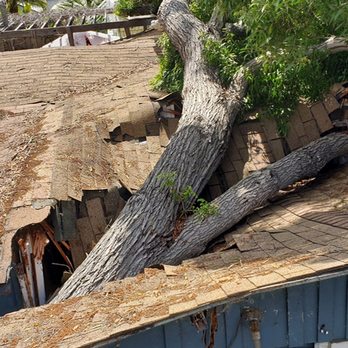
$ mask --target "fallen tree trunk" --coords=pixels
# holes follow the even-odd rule
[[[195,216],[191,216],[186,223],[183,230],[172,246],[162,257],[164,263],[177,264],[184,260],[198,255],[203,252],[210,241],[239,222],[242,218],[254,211],[254,209],[259,207],[266,203],[268,199],[274,197],[280,190],[301,179],[306,178],[314,177],[328,162],[337,157],[348,153],[348,134],[333,134],[319,139],[300,149],[295,151],[264,169],[253,173],[228,190],[212,202],[219,208],[219,213],[200,222]]]
[[[64,285],[53,301],[58,302],[69,297],[87,294],[106,282],[136,274],[144,268],[154,264],[163,262],[164,258],[172,263],[179,262],[181,258],[195,255],[204,248],[208,240],[214,237],[210,233],[200,238],[208,229],[219,231],[234,224],[225,220],[224,208],[221,209],[220,223],[215,224],[211,219],[208,226],[201,229],[193,223],[193,231],[199,232],[194,240],[202,239],[192,251],[186,249],[191,247],[190,241],[192,234],[189,229],[192,222],[188,222],[180,238],[173,244],[172,233],[177,216],[179,205],[172,196],[169,189],[163,189],[157,175],[168,173],[176,173],[176,181],[173,189],[180,191],[190,185],[198,194],[205,185],[223,157],[232,125],[241,106],[241,101],[245,94],[247,84],[242,71],[235,76],[229,89],[223,86],[212,69],[207,64],[203,56],[202,34],[212,36],[211,30],[191,14],[185,0],[164,0],[160,7],[159,18],[173,43],[180,53],[185,64],[183,97],[184,106],[179,128],[141,190],[131,197],[121,214],[81,265],[77,269],[72,276]],[[255,59],[247,67],[253,69],[261,64],[261,60]],[[240,205],[244,198],[238,197]],[[182,251],[178,250],[182,246]]]
[[[209,33],[208,27],[191,14],[185,0],[164,0],[161,6],[159,16],[172,40],[179,51],[185,63],[183,99],[184,103],[183,112],[178,129],[142,189],[132,196],[118,218],[81,265],[77,268],[71,278],[66,282],[53,301],[58,302],[69,297],[86,294],[108,281],[137,274],[145,267],[159,262],[159,256],[168,249],[172,242],[172,232],[176,219],[178,204],[167,189],[161,189],[161,182],[158,178],[159,174],[176,173],[175,190],[180,191],[187,186],[191,186],[195,192],[199,193],[205,185],[223,157],[230,135],[232,125],[239,110],[246,91],[246,81],[242,74],[237,75],[229,89],[224,88],[204,59],[201,38],[202,33]]]

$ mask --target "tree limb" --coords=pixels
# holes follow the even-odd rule
[[[243,218],[265,203],[277,194],[279,190],[301,179],[315,176],[330,160],[337,157],[348,153],[348,134],[333,134],[319,139],[300,149],[295,151],[264,169],[255,172],[238,183],[212,202],[219,208],[219,214],[212,216],[201,222],[194,216],[190,217],[186,223],[184,229],[169,250],[163,256],[164,263],[177,264],[184,260],[198,255],[203,252],[210,241],[233,226]]]
[[[321,44],[318,45],[314,47],[310,50],[310,54],[311,53],[315,50],[325,51],[326,50],[333,54],[336,53],[343,52],[347,52],[348,50],[348,46],[347,39],[342,37],[338,37],[332,36]]]
[[[179,203],[174,200],[168,189],[161,189],[161,181],[157,178],[161,173],[175,172],[177,176],[174,189],[179,192],[188,186],[192,186],[193,190],[199,194],[221,161],[227,146],[233,122],[240,109],[242,100],[246,90],[246,82],[242,74],[238,75],[233,93],[226,93],[226,90],[214,76],[203,58],[201,34],[207,27],[191,15],[185,1],[181,0],[164,0],[159,11],[159,18],[166,28],[170,37],[183,56],[185,65],[183,97],[184,101],[183,110],[178,129],[170,141],[160,159],[140,190],[130,198],[120,215],[83,262],[64,285],[54,300],[58,302],[69,297],[86,294],[109,281],[137,274],[145,267],[161,262],[160,255],[167,249],[172,240],[171,232],[176,221]]]

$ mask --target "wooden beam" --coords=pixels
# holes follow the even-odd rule
[[[67,25],[68,27],[72,25],[74,20],[74,16],[70,16],[67,22]]]
[[[72,27],[67,27],[66,30],[68,37],[70,47],[71,46],[75,46],[73,32],[71,28]]]
[[[126,38],[130,38],[131,36],[131,32],[129,27],[123,29],[125,29]]]
[[[81,25],[73,25],[69,27],[72,32],[99,31],[104,30],[137,27],[145,26],[150,24],[154,17],[150,16],[147,18],[137,18],[129,20],[113,22]],[[65,34],[67,31],[67,27],[61,26],[62,27],[50,28],[41,28],[35,29],[38,37],[42,37],[54,35],[59,34]],[[30,30],[25,29],[23,30],[14,31],[10,31],[0,32],[0,39],[7,39],[23,37],[31,37],[31,33]]]
[[[32,47],[34,48],[38,48],[39,44],[38,46],[37,34],[36,30],[31,30],[30,33],[31,33],[31,37]]]
[[[42,29],[46,27],[49,21],[50,20],[45,20],[47,21],[44,21],[40,28]]]
[[[55,23],[54,26],[54,28],[58,27],[58,26],[60,23],[63,17],[62,14]]]
[[[38,20],[36,20],[25,30],[32,30],[36,24],[37,24]]]
[[[15,29],[15,31],[19,30],[23,25],[24,27],[24,23],[22,21]]]

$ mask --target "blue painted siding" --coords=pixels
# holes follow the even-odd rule
[[[218,330],[215,341],[215,348],[253,348],[250,331],[247,323],[240,317],[244,307],[253,307],[259,309],[262,314],[261,326],[262,348],[313,348],[315,342],[319,342],[348,339],[348,282],[347,277],[339,277],[315,283],[302,285],[259,294],[245,298],[242,302],[217,308],[218,312]],[[190,318],[186,317],[161,326],[144,331],[124,339],[119,344],[120,348],[205,348],[203,332],[197,332],[196,328],[191,324]],[[104,347],[115,347],[114,343]]]
[[[10,270],[9,279],[7,283],[0,285],[0,316],[23,308],[22,298],[17,278],[14,270]]]

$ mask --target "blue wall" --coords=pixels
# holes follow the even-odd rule
[[[241,319],[241,310],[246,307],[258,308],[262,313],[261,329],[262,343],[262,348],[283,348],[287,347],[305,348],[314,347],[314,343],[348,339],[347,314],[347,277],[341,277],[315,283],[297,286],[256,295],[246,298],[240,303],[218,308],[218,330],[214,348],[253,348],[249,329],[247,323]],[[120,342],[120,348],[204,348],[203,337],[202,333],[198,333],[188,317],[158,327],[147,330],[126,338]],[[104,347],[115,347],[114,343]]]
[[[10,272],[8,282],[5,284],[0,284],[0,316],[10,312],[18,310],[23,308],[22,298],[17,278],[15,273],[13,269]]]

